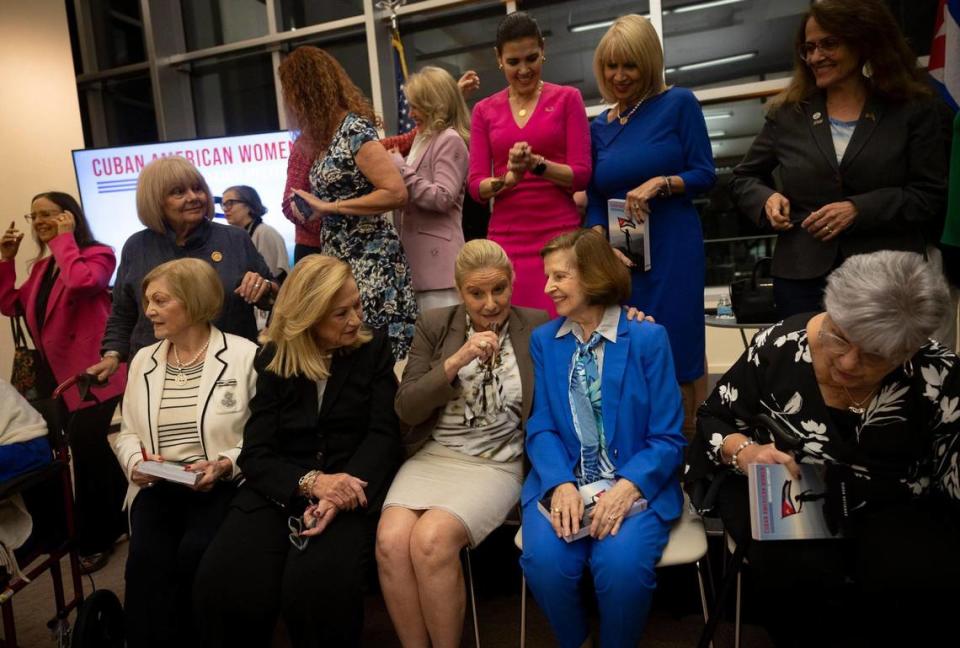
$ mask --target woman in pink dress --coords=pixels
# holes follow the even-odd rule
[[[498,62],[508,82],[508,88],[477,103],[473,110],[470,149],[469,192],[476,201],[495,199],[487,236],[506,250],[517,272],[512,300],[516,305],[547,310],[555,317],[556,311],[552,302],[543,292],[544,280],[539,250],[554,236],[580,226],[581,218],[573,199],[573,193],[586,188],[591,172],[589,127],[582,98],[577,89],[543,82],[540,77],[544,56],[544,42],[536,21],[522,11],[505,16],[498,27],[496,43]]]

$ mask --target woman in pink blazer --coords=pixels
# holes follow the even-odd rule
[[[468,109],[457,83],[450,74],[441,68],[429,66],[410,76],[405,86],[405,91],[418,132],[405,161],[397,152],[393,156],[407,187],[409,201],[401,213],[400,238],[412,270],[414,291],[420,311],[454,305],[460,302],[454,279],[454,262],[464,240],[461,222],[469,159],[467,144],[470,126]]]
[[[58,192],[45,192],[34,197],[26,220],[32,224],[32,233],[40,248],[40,256],[32,261],[30,275],[17,290],[15,261],[23,236],[13,221],[0,239],[0,312],[9,317],[19,313],[24,315],[31,336],[43,359],[37,369],[39,397],[49,397],[56,386],[100,360],[100,344],[110,307],[109,283],[117,263],[112,249],[95,241],[79,204],[69,195]],[[101,402],[81,401],[76,389],[65,393],[66,408],[72,413],[69,440],[74,463],[78,520],[78,546],[84,571],[95,571],[105,564],[116,538],[127,530],[121,508],[127,483],[106,440],[113,412],[126,383],[126,371],[116,372],[106,385],[90,390]]]

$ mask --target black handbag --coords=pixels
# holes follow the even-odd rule
[[[770,324],[778,321],[775,306],[772,275],[770,273],[772,259],[768,257],[763,257],[756,262],[750,278],[741,279],[731,283],[730,290],[731,304],[738,324]]]
[[[18,309],[10,319],[14,348],[14,354],[10,384],[25,398],[29,401],[37,400],[40,396],[38,387],[38,373],[40,364],[42,360],[38,350],[30,348],[27,343],[26,326],[22,312]]]

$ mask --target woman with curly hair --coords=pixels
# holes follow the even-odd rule
[[[359,286],[365,320],[370,327],[386,329],[396,360],[405,358],[412,339],[417,312],[410,269],[395,229],[383,213],[407,204],[407,192],[404,182],[388,153],[378,141],[376,127],[380,124],[369,103],[336,60],[320,48],[305,46],[294,50],[278,67],[284,99],[291,118],[301,131],[297,145],[310,161],[310,191],[292,189],[288,206],[290,214],[309,231],[319,232],[323,253],[348,262]],[[305,200],[299,206],[292,199],[297,196]]]

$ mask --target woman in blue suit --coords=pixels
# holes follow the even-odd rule
[[[654,568],[667,542],[671,522],[680,516],[683,500],[678,477],[685,441],[681,431],[683,411],[667,335],[663,327],[649,322],[629,322],[618,304],[630,295],[630,272],[618,261],[604,237],[596,231],[580,229],[556,237],[541,251],[547,280],[545,289],[561,317],[533,331],[530,348],[535,370],[535,399],[527,429],[526,448],[532,468],[522,490],[524,551],[521,561],[530,588],[549,620],[561,647],[590,646],[589,623],[577,587],[586,566],[591,571],[599,604],[601,646],[634,646],[642,635],[656,582]],[[589,536],[569,543],[563,538],[579,531],[584,507],[578,488],[605,478],[615,484],[599,498],[589,524]],[[640,497],[648,501],[647,510],[629,517],[625,516]],[[537,509],[540,501],[549,513],[549,519]]]

